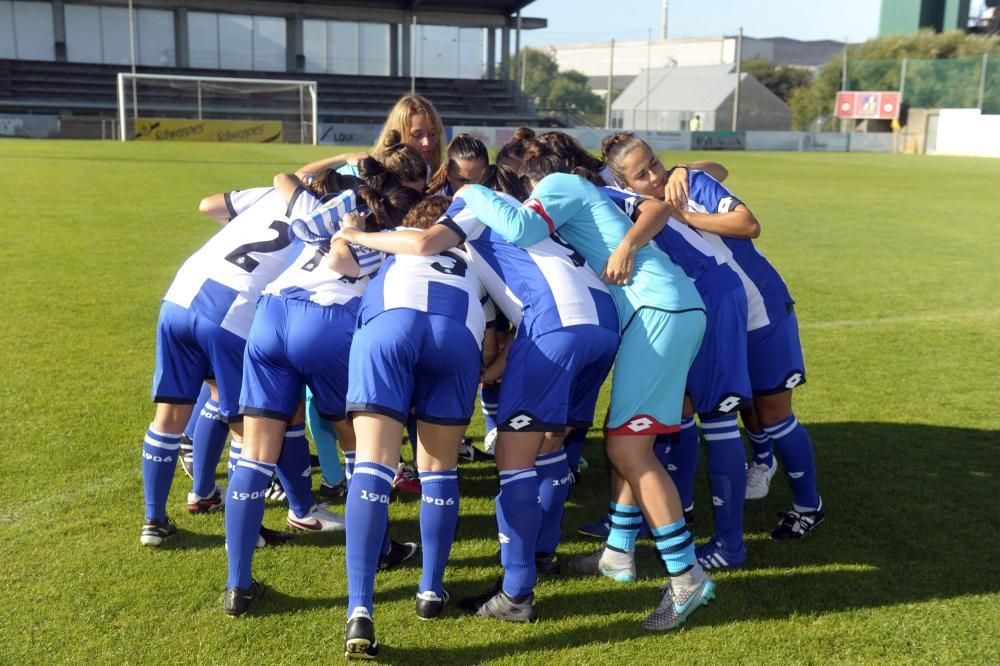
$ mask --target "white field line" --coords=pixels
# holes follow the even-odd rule
[[[931,314],[865,319],[846,319],[825,321],[805,322],[800,321],[799,326],[803,329],[825,329],[849,327],[889,326],[914,323],[914,324],[944,322],[965,319],[977,319],[990,320],[1000,318],[1000,310],[984,310],[949,313]]]

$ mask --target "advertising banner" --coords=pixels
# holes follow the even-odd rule
[[[836,106],[836,115],[841,118],[856,119],[893,119],[899,116],[900,92],[846,91],[841,91],[837,93]]]
[[[146,141],[162,141],[169,140],[215,142],[243,142],[252,143],[283,142],[283,123],[279,121],[237,120],[197,120],[170,118],[138,118],[134,120],[135,139]]]
[[[0,115],[0,136],[34,138],[51,138],[57,135],[59,128],[58,116],[52,115],[5,115]]]

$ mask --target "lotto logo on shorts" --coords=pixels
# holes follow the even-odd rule
[[[531,417],[524,414],[522,414],[510,419],[507,423],[508,427],[518,431],[532,424],[533,420]]]
[[[649,417],[642,417],[631,420],[626,426],[629,430],[638,433],[653,427],[654,423]]]
[[[501,532],[502,533],[498,533],[498,539],[499,543],[503,544],[505,543],[509,544],[510,543],[510,539],[508,536]]]
[[[785,388],[792,389],[799,385],[804,380],[803,374],[799,372],[794,372],[786,379],[785,384]]]
[[[741,404],[742,400],[739,396],[733,395],[729,395],[717,405],[717,411],[721,413],[728,413],[730,412]]]

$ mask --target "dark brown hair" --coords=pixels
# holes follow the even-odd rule
[[[515,171],[504,165],[495,164],[487,167],[482,179],[481,184],[493,190],[509,194],[520,201],[524,201],[528,196],[522,180]]]
[[[526,142],[535,139],[535,132],[529,128],[525,127],[520,127],[515,130],[513,137],[501,148],[496,157],[496,162],[498,163],[507,158],[513,159],[519,162],[524,160],[525,156],[525,152]]]
[[[468,161],[481,160],[486,167],[490,165],[488,150],[482,141],[470,134],[462,133],[455,136],[449,144],[447,150],[447,160],[434,175],[427,187],[427,191],[433,193],[444,187],[447,182],[449,168],[458,160]]]
[[[450,204],[449,198],[441,196],[436,195],[425,198],[411,208],[402,221],[402,226],[423,229],[427,229],[434,225],[438,220],[447,210]]]
[[[636,149],[647,145],[643,140],[628,132],[618,132],[605,137],[602,143],[602,155],[609,169],[616,180],[621,185],[627,185],[625,176],[621,169],[621,161]]]
[[[388,171],[398,176],[401,181],[417,181],[426,182],[428,166],[417,149],[406,143],[402,143],[400,132],[391,129],[384,138],[385,143],[379,147],[374,156]]]
[[[577,139],[563,132],[550,131],[539,135],[538,141],[547,146],[564,161],[569,172],[588,180],[596,185],[601,186],[605,184],[599,173],[604,166],[603,162],[584,149]]]

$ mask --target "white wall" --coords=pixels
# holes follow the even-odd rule
[[[982,115],[978,109],[942,109],[939,116],[935,149],[934,154],[979,156],[986,157],[1000,157],[1000,115]]]
[[[642,41],[616,42],[614,50],[614,76],[636,76],[642,69],[675,66],[690,66],[728,64],[734,62],[735,40],[731,38],[710,38],[657,40],[652,42]],[[561,70],[575,69],[589,76],[608,76],[610,55],[610,39],[602,43],[541,47],[546,51],[552,53]]]

